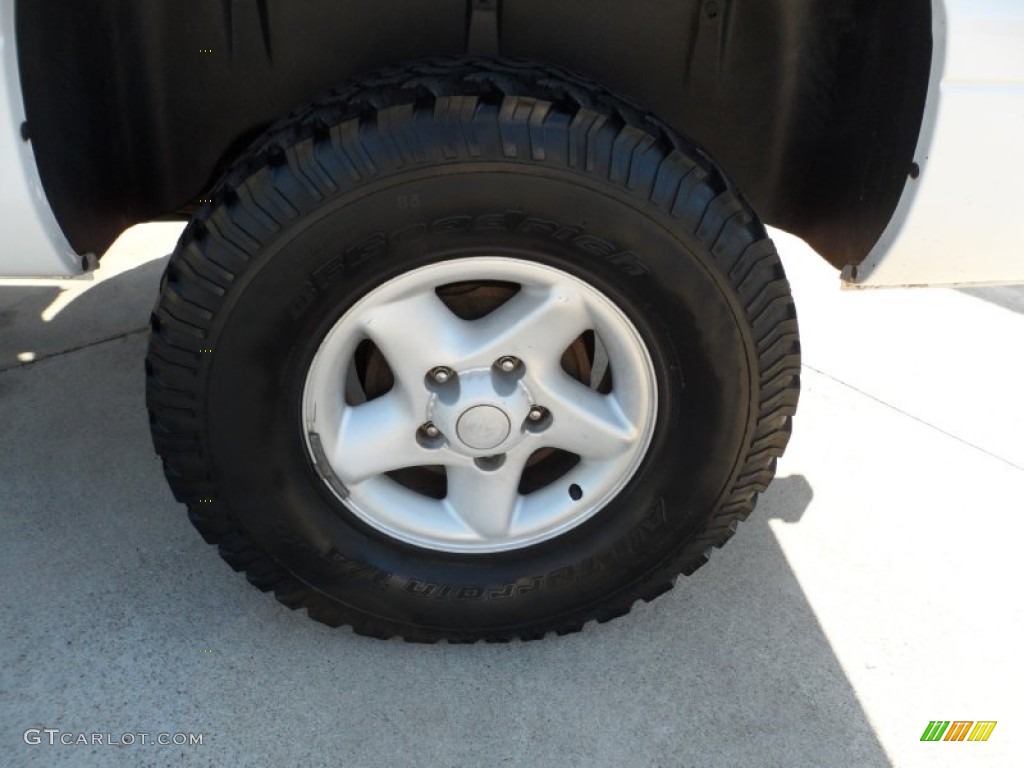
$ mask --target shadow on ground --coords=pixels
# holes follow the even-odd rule
[[[19,765],[147,765],[542,766],[880,766],[889,764],[768,522],[773,517],[797,526],[814,496],[808,478],[781,477],[764,496],[754,516],[707,566],[654,603],[638,605],[630,616],[568,637],[505,645],[425,646],[371,640],[316,624],[251,588],[205,545],[169,494],[149,441],[143,386],[144,327],[159,267],[150,263],[110,281],[65,308],[53,330],[106,327],[98,317],[121,297],[136,302],[110,340],[0,373],[0,577],[3,611],[0,653],[0,743]],[[21,738],[25,729],[50,727],[66,732],[204,733],[202,747],[27,746]],[[40,329],[26,328],[48,297],[27,289],[16,322],[2,329],[4,353],[30,346]]]
[[[976,288],[966,288],[958,289],[962,293],[980,299],[1020,314],[1024,314],[1024,285],[1007,285]]]
[[[13,285],[0,283],[0,371],[19,366],[25,361],[38,360],[144,328],[148,321],[148,315],[157,297],[160,278],[168,259],[164,257],[146,263],[97,283],[82,280],[54,281],[47,285]],[[54,313],[65,291],[76,293],[85,290],[65,308]]]

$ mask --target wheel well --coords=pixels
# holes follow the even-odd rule
[[[18,2],[17,36],[29,131],[47,195],[68,238],[77,251],[102,253],[122,229],[137,221],[192,212],[225,166],[267,125],[318,93],[360,73],[420,57],[461,54],[480,43],[480,20],[472,11],[494,12],[494,41],[501,54],[562,66],[609,83],[706,147],[768,222],[802,236],[837,267],[862,261],[891,217],[913,163],[931,67],[931,0],[879,3],[864,0],[638,0],[629,3],[577,0],[351,0],[297,4],[292,0],[79,0],[56,13],[44,3]]]

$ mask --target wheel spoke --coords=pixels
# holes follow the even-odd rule
[[[431,289],[375,308],[366,314],[363,320],[363,327],[370,338],[382,352],[400,385],[409,392],[420,388],[423,378],[433,367],[441,365],[454,365],[464,356],[469,344],[468,323],[454,315]]]
[[[329,461],[345,484],[353,485],[379,474],[403,468],[431,464],[432,453],[418,444],[416,438],[417,424],[410,411],[407,402],[396,393],[393,392],[364,404],[344,408],[333,453],[328,455]]]
[[[544,444],[574,453],[584,458],[609,459],[620,455],[629,449],[639,437],[638,431],[622,412],[614,395],[602,395],[559,371],[540,382],[537,395],[552,415],[552,424],[539,436]]]
[[[492,360],[502,355],[514,355],[532,364],[557,365],[562,354],[577,337],[591,327],[591,319],[585,301],[571,285],[560,283],[543,289],[528,287],[491,313],[473,324],[474,356],[482,360]]]
[[[447,471],[448,492],[445,502],[449,510],[485,539],[497,539],[507,534],[512,524],[521,502],[518,488],[528,454],[520,456],[508,455],[504,464],[496,470],[484,471],[475,466],[448,466]]]

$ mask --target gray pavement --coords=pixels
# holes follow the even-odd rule
[[[805,346],[804,394],[791,448],[752,519],[701,571],[652,604],[640,604],[628,617],[566,637],[496,646],[423,646],[371,640],[316,624],[253,589],[204,544],[168,491],[149,441],[142,378],[146,318],[174,228],[138,228],[118,244],[94,285],[0,282],[0,765],[403,766],[1019,766],[1024,749],[1021,581],[1024,390],[1024,288],[838,293],[836,276],[795,239],[777,236],[798,300]],[[202,746],[66,745],[24,744],[23,733],[33,727],[71,733],[202,733]],[[923,729],[931,719],[999,721],[986,743],[921,743]]]

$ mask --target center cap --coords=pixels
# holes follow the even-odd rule
[[[476,450],[488,450],[496,447],[507,439],[511,431],[511,423],[504,411],[497,407],[489,405],[479,405],[470,408],[463,412],[457,421],[457,433],[460,440],[469,447]]]

